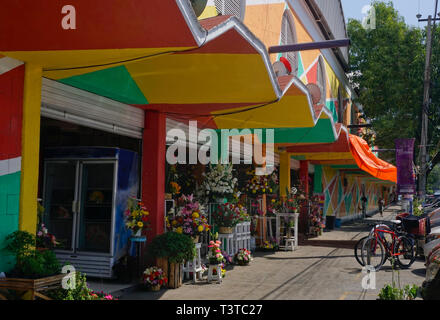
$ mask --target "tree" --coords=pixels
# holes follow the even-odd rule
[[[366,115],[371,121],[375,137],[373,144],[383,149],[395,149],[395,138],[416,137],[416,147],[420,138],[420,125],[421,109],[423,98],[423,74],[425,57],[424,34],[422,30],[418,28],[409,27],[394,8],[391,2],[387,3],[375,1],[372,5],[376,13],[376,28],[372,30],[364,29],[360,21],[351,19],[348,24],[348,34],[352,43],[350,50],[351,81],[359,90],[359,96],[357,100],[362,106]],[[394,153],[380,153],[383,158],[394,159]]]

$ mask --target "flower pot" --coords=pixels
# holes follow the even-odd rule
[[[142,229],[137,230],[134,234],[133,232],[133,237],[141,237],[142,235]]]
[[[192,239],[194,243],[199,243],[200,238],[199,235],[195,235],[197,236],[192,236]]]
[[[219,227],[219,233],[226,234],[232,234],[233,232],[233,228],[231,227]]]
[[[172,200],[172,194],[170,193],[165,193],[165,200]]]

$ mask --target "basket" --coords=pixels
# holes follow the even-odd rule
[[[408,216],[403,218],[402,217],[402,222],[403,228],[407,233],[418,236],[426,236],[428,223],[427,218],[423,218],[415,216]]]

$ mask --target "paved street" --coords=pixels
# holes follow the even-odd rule
[[[177,289],[162,290],[158,293],[145,292],[140,290],[126,294],[120,299],[153,299],[198,300],[202,299],[217,300],[265,299],[276,300],[290,299],[309,300],[329,299],[336,300],[367,300],[376,299],[380,289],[386,284],[392,282],[392,270],[388,261],[376,275],[377,286],[375,290],[363,290],[361,286],[364,275],[354,257],[353,249],[342,248],[335,242],[332,247],[326,247],[314,245],[304,245],[294,252],[278,252],[269,254],[257,252],[251,265],[245,267],[235,266],[232,270],[228,271],[222,284],[209,284],[202,282],[195,284],[186,281],[183,286]],[[341,229],[330,232],[326,232],[317,240],[356,240],[366,235],[368,228],[367,224],[381,219],[378,213],[373,217],[368,219],[367,223],[355,222],[345,225]],[[407,284],[421,285],[424,279],[424,261],[417,260],[409,270],[400,270],[400,279],[402,287]],[[396,210],[400,207],[389,207],[385,212],[383,219],[388,220],[394,218]]]

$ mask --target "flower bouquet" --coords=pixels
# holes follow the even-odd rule
[[[129,203],[125,212],[126,220],[126,227],[132,231],[133,236],[138,237],[142,236],[143,230],[147,230],[149,227],[149,223],[148,219],[149,213],[146,208],[142,202],[138,200],[133,198],[129,198],[127,202]]]
[[[240,205],[236,205],[232,203],[226,203],[224,204],[219,204],[217,207],[217,211],[211,215],[214,224],[222,229],[219,233],[232,233],[232,229],[239,223],[247,219],[246,214],[246,209]]]
[[[247,193],[249,196],[254,197],[259,195],[268,194],[272,194],[277,193],[278,185],[279,181],[277,175],[276,170],[270,175],[256,175],[254,169],[246,173],[251,176],[247,182],[245,186],[243,191]]]
[[[153,291],[159,291],[162,285],[166,284],[168,280],[163,271],[163,270],[155,266],[148,268],[144,271],[143,276],[143,285]]]
[[[265,240],[260,248],[262,251],[275,251],[279,250],[279,246],[277,242],[273,240],[268,241],[267,239],[266,242]]]
[[[208,247],[209,249],[208,255],[209,263],[210,264],[214,264],[214,265],[223,263],[224,258],[221,252],[220,247],[221,243],[219,240],[213,241],[211,240]]]
[[[223,263],[221,263],[221,268],[222,278],[224,278],[226,274],[225,264]],[[214,268],[212,273],[213,275],[217,275],[217,270],[218,269]]]
[[[222,165],[222,164],[215,165],[209,164],[209,170],[207,173],[203,173],[204,180],[201,186],[207,198],[212,201],[218,201],[234,193],[234,189],[237,183],[237,178],[233,177],[232,173],[233,165],[231,164]]]
[[[111,295],[102,291],[98,292],[93,291],[90,293],[92,300],[118,300],[118,299]]]
[[[211,227],[208,223],[207,217],[204,208],[199,202],[195,201],[193,195],[187,195],[189,196],[182,195],[182,197],[178,199],[178,206],[177,214],[169,219],[167,223],[168,230],[187,235],[191,236],[197,242],[196,240],[202,233],[211,229]]]
[[[56,241],[56,237],[52,234],[48,232],[48,230],[43,223],[42,225],[41,223],[40,230],[37,232],[36,237],[36,247],[39,249],[52,249],[59,245],[60,243]]]
[[[235,262],[240,265],[248,265],[252,259],[250,251],[244,248],[240,249],[239,250],[236,254],[235,253],[234,260]]]

